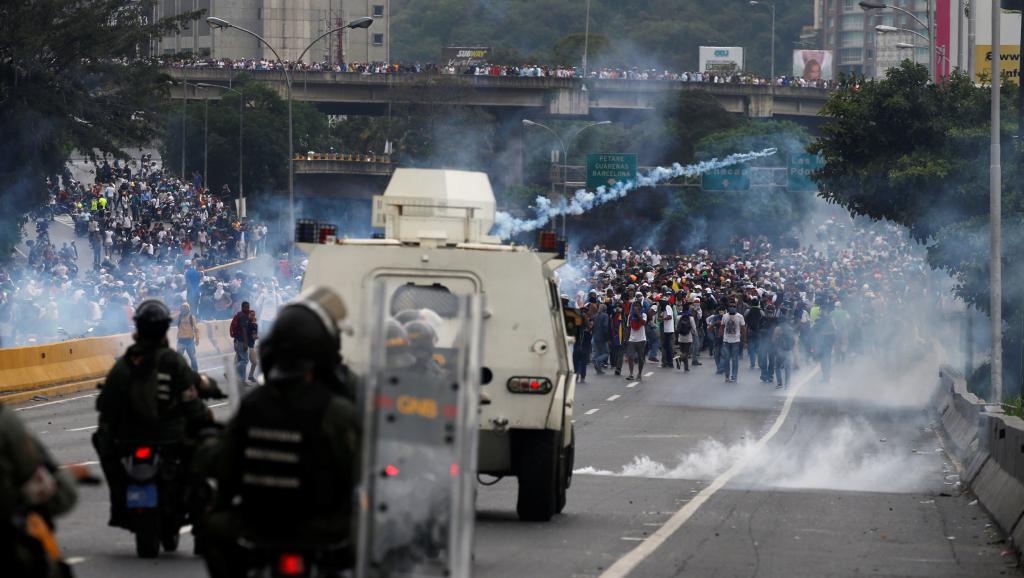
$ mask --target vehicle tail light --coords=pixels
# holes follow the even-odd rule
[[[149,460],[152,456],[152,449],[149,447],[138,447],[135,451],[134,455],[136,459],[144,460]]]
[[[284,576],[300,576],[305,572],[304,561],[303,557],[298,554],[285,553],[280,555],[278,562],[278,572]]]
[[[392,477],[397,476],[400,472],[399,468],[392,464],[389,464],[384,468],[383,473],[385,477]]]
[[[550,380],[543,377],[513,377],[508,380],[507,385],[508,390],[513,393],[547,394],[551,392],[553,388]]]

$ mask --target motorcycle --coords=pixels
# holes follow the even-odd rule
[[[165,552],[173,552],[177,550],[180,538],[180,529],[185,523],[185,510],[179,502],[179,492],[181,460],[170,447],[153,444],[134,443],[123,446],[127,451],[122,460],[127,478],[125,498],[128,514],[129,527],[135,536],[136,553],[141,558],[157,558],[162,547]]]
[[[252,578],[349,578],[352,574],[351,555],[347,544],[330,544],[318,546],[253,541],[249,539],[243,539],[238,542],[245,554],[246,569],[245,576]]]

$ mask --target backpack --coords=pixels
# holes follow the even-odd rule
[[[239,322],[239,314],[235,314],[231,321],[229,328],[229,336],[235,339],[239,339],[242,337],[241,330]]]
[[[689,335],[692,329],[690,321],[691,317],[689,314],[685,314],[679,317],[678,322],[679,326],[677,330],[680,335]]]

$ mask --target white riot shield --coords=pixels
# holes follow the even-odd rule
[[[482,310],[480,296],[458,296],[442,287],[384,280],[376,285],[375,325],[367,330],[371,340],[371,361],[365,394],[364,453],[357,577],[366,578],[470,576],[474,517]]]

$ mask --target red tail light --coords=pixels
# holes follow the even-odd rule
[[[136,459],[150,459],[152,456],[152,449],[149,447],[140,447],[136,449],[134,454]]]
[[[303,556],[296,554],[286,554],[288,553],[280,555],[278,563],[278,571],[281,575],[288,576],[297,576],[301,575],[305,572]]]
[[[399,468],[394,465],[390,464],[385,467],[383,472],[386,477],[392,477],[397,476],[400,472]]]
[[[512,377],[507,383],[508,390],[513,393],[522,393],[545,394],[549,393],[553,388],[551,381],[542,377]]]

